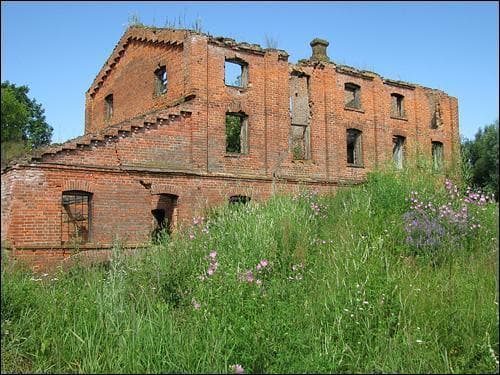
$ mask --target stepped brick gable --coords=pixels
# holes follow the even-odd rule
[[[2,245],[12,257],[27,261],[35,267],[50,265],[76,254],[101,254],[111,247],[115,238],[130,248],[142,246],[163,227],[172,232],[215,205],[264,200],[277,192],[295,192],[303,188],[332,193],[342,187],[360,183],[375,166],[392,160],[398,168],[420,155],[431,157],[437,169],[457,162],[459,149],[458,100],[441,91],[385,78],[375,73],[337,64],[327,54],[328,41],[313,39],[311,57],[291,65],[285,51],[184,30],[131,27],[124,34],[86,93],[85,134],[62,144],[54,144],[34,152],[27,158],[14,161],[2,169]]]

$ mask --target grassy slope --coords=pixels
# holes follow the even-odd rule
[[[317,197],[305,194],[300,198],[274,197],[266,203],[219,209],[210,214],[208,234],[202,231],[203,225],[195,225],[137,257],[122,257],[118,247],[110,266],[40,277],[43,281],[30,280],[31,275],[13,271],[5,264],[2,270],[2,371],[138,373],[176,372],[199,373],[230,372],[229,365],[241,364],[246,372],[293,373],[385,372],[422,373],[493,373],[499,371],[492,350],[498,353],[498,310],[496,277],[498,270],[498,205],[492,205],[479,213],[482,226],[477,234],[458,245],[443,244],[434,257],[413,254],[406,244],[402,216],[410,204],[405,200],[411,190],[418,190],[421,196],[438,195],[442,201],[445,193],[429,175],[409,171],[397,175],[374,173],[366,185],[340,192],[334,197]],[[270,262],[258,275],[262,285],[239,281],[238,274],[255,267],[262,258]],[[201,281],[210,264],[207,254],[217,250],[218,267],[213,276]],[[311,201],[320,204],[318,216],[311,208]]]

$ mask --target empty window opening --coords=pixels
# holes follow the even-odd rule
[[[156,95],[161,95],[167,92],[167,75],[166,68],[165,66],[161,66],[154,72],[155,76],[155,91]]]
[[[405,141],[405,137],[401,136],[394,136],[392,140],[393,144],[393,158],[394,164],[397,169],[401,169],[403,168],[404,160],[404,153]]]
[[[113,114],[113,94],[110,94],[105,97],[105,120],[107,121],[111,119]]]
[[[310,125],[309,127],[310,117],[309,88],[309,80],[308,76],[300,72],[293,72],[290,74],[289,81],[290,108],[291,124],[290,147],[293,160],[307,160],[311,158],[310,135]]]
[[[309,88],[309,80],[307,76],[298,72],[291,72],[289,79],[289,86],[291,122],[292,125],[301,125],[305,126],[309,125],[310,117]]]
[[[227,86],[232,86],[244,88],[247,87],[248,79],[248,64],[242,60],[236,59],[229,59],[225,61],[225,75],[224,79]]]
[[[352,83],[346,83],[345,86],[344,92],[345,96],[345,100],[344,101],[345,107],[359,109],[361,108],[360,95],[360,86],[357,85]]]
[[[292,125],[292,141],[291,143],[293,160],[305,160],[310,159],[309,134],[309,127],[300,125]]]
[[[84,191],[67,191],[62,193],[61,210],[61,244],[79,244],[88,242],[90,238],[91,212],[91,206],[90,208],[92,194]]]
[[[432,142],[432,156],[433,168],[437,170],[441,169],[443,165],[443,144],[440,142]]]
[[[348,129],[346,134],[347,142],[347,163],[351,165],[362,166],[361,149],[361,131],[354,129]]]
[[[248,125],[247,116],[243,114],[239,113],[226,113],[226,153],[235,153],[248,154],[248,139],[247,141]]]
[[[392,94],[391,95],[391,104],[392,116],[397,117],[405,117],[404,102],[404,96],[399,94],[394,93]]]
[[[441,127],[442,120],[441,119],[441,114],[439,102],[436,102],[435,108],[431,119],[431,129],[437,129]]]
[[[251,198],[251,197],[240,195],[234,195],[236,196],[231,196],[229,199],[229,204],[231,205],[246,204],[250,202]]]
[[[160,194],[153,197],[156,201],[156,208],[150,211],[154,220],[153,224],[152,239],[158,239],[162,233],[166,233],[171,234],[177,225],[177,204],[178,196],[170,194]]]

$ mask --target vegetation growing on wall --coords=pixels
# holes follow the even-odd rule
[[[275,196],[265,203],[251,202],[219,208],[202,217],[195,217],[190,226],[136,256],[123,256],[118,245],[109,264],[91,268],[74,268],[69,273],[39,274],[12,271],[10,261],[2,266],[2,372],[36,372],[229,373],[498,373],[498,205],[488,197],[464,189],[426,169],[370,173],[367,184],[339,192],[334,196],[320,196],[308,189],[294,196]],[[455,231],[459,225],[467,225],[467,231]]]

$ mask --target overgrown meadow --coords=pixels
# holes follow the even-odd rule
[[[367,184],[339,191],[335,196],[320,196],[307,189],[295,196],[276,196],[263,203],[252,203],[219,208],[202,217],[193,218],[191,225],[134,256],[124,256],[117,244],[110,264],[35,275],[18,269],[3,257],[1,315],[2,372],[161,373],[498,373],[499,334],[498,293],[498,205],[490,196],[454,185],[458,182],[420,170],[370,173]]]

